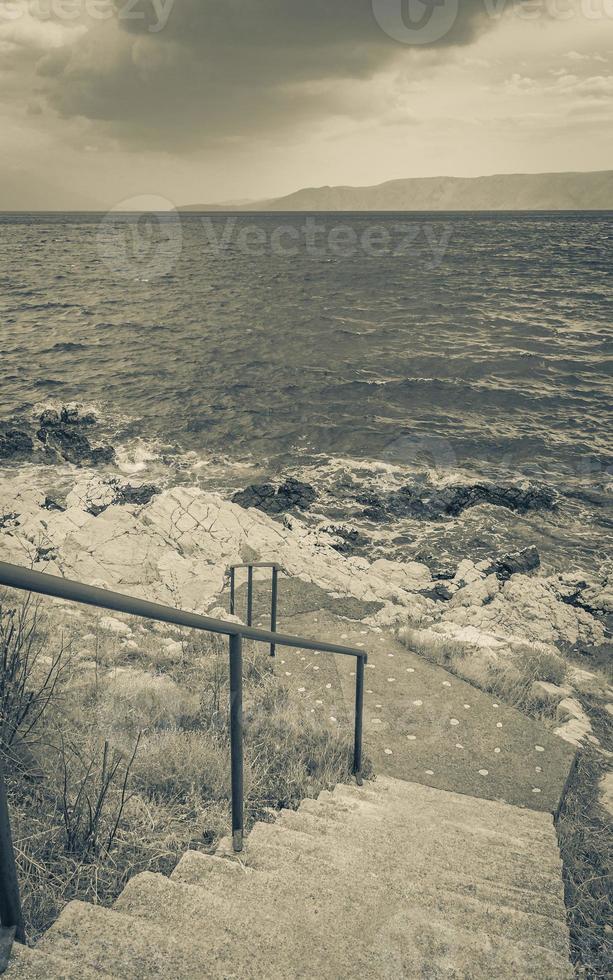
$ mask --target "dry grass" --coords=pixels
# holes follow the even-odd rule
[[[578,976],[598,980],[611,977],[613,962],[613,843],[610,818],[599,802],[599,782],[607,768],[604,757],[592,747],[582,750],[558,821],[557,828],[564,869],[565,897],[571,936],[572,956]]]
[[[169,633],[169,644],[158,629],[134,628],[137,641],[127,646],[120,637],[98,634],[88,645],[76,634],[67,646],[83,652],[60,675],[51,698],[22,746],[22,768],[7,767],[13,828],[28,937],[33,942],[54,920],[65,903],[75,898],[110,905],[132,875],[144,870],[169,873],[187,848],[209,850],[230,831],[229,700],[227,644],[217,636]],[[343,734],[319,727],[274,675],[267,650],[247,643],[244,652],[245,809],[247,829],[271,809],[297,806],[301,800],[351,777],[351,743]],[[38,626],[46,655],[55,656],[54,631],[41,617]],[[76,621],[77,634],[91,631],[91,622]]]
[[[496,695],[507,703],[537,717],[544,717],[543,706],[531,693],[532,686],[537,680],[562,685],[568,667],[563,658],[544,645],[515,643],[497,656],[490,648],[474,646],[447,636],[403,627],[398,633],[398,637],[403,644],[424,658],[441,666],[485,691]]]

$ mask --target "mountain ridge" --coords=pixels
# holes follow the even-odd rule
[[[180,212],[217,211],[231,212],[370,211],[485,211],[613,210],[613,170],[586,172],[564,172],[529,174],[500,174],[478,177],[450,177],[400,178],[369,186],[340,185],[304,188],[285,196],[231,206],[220,204],[198,204],[179,207]]]

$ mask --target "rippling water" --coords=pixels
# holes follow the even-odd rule
[[[321,517],[358,519],[348,484],[396,485],[408,479],[490,479],[504,484],[525,478],[555,487],[566,495],[562,517],[519,520],[506,514],[431,527],[408,527],[373,533],[382,547],[418,552],[486,551],[535,539],[558,566],[573,551],[582,560],[602,554],[609,526],[606,491],[612,463],[610,426],[613,214],[319,215],[309,232],[304,215],[192,216],[160,222],[131,219],[122,227],[110,227],[91,215],[0,215],[0,416],[19,415],[50,399],[96,404],[117,439],[191,451],[208,464],[196,468],[198,480],[229,489],[256,477],[298,472],[316,481],[324,496]]]

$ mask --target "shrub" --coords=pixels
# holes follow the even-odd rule
[[[60,759],[62,788],[61,809],[65,832],[65,845],[67,852],[88,859],[106,856],[113,848],[128,799],[128,786],[131,770],[138,748],[140,736],[137,740],[132,755],[127,759],[118,751],[112,749],[106,740],[100,753],[95,746],[85,751],[74,742],[68,746],[61,735],[60,740]]]
[[[58,647],[49,655],[45,653],[47,638],[43,629],[40,601],[27,596],[15,606],[8,606],[6,597],[0,596],[0,742],[3,750],[6,754],[17,738],[24,740],[36,726],[49,706],[57,697],[61,681],[70,661],[69,653],[61,634]]]

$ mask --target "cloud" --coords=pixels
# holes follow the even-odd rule
[[[348,79],[360,84],[401,61],[414,62],[433,51],[468,43],[491,23],[484,0],[463,0],[447,33],[426,49],[400,43],[382,30],[373,15],[373,2],[389,6],[407,4],[408,0],[228,0],[176,0],[162,29],[155,29],[163,21],[161,0],[142,0],[132,11],[144,17],[130,20],[120,15],[123,0],[114,0],[119,15],[110,21],[91,22],[88,33],[40,62],[38,72],[48,102],[64,117],[82,116],[100,121],[107,132],[129,147],[194,149],[219,143],[276,135],[279,131],[350,111],[343,89]],[[425,7],[426,0],[410,0]]]
[[[33,15],[31,11],[25,8],[22,15],[15,19],[6,19],[0,16],[0,42],[7,46],[5,51],[23,49],[35,52],[42,52],[67,46],[75,42],[87,32],[87,28],[83,25],[69,25],[54,21],[41,19]]]

